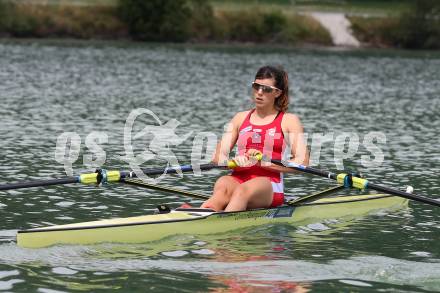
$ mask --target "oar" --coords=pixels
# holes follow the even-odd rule
[[[126,171],[113,171],[99,170],[94,173],[87,173],[71,177],[65,177],[57,179],[41,180],[30,181],[0,185],[0,190],[8,190],[25,188],[69,184],[74,183],[93,184],[93,183],[97,184],[103,182],[118,182],[124,178],[136,178],[137,176],[134,172]],[[184,165],[177,168],[149,168],[141,169],[144,174],[150,176],[165,174],[173,174],[178,172],[179,170],[183,172],[189,172],[194,170],[196,166],[188,165]],[[218,168],[229,168],[233,167],[231,163],[228,162],[228,166],[221,166],[213,164],[203,164],[197,167],[201,170],[206,170]]]
[[[118,182],[125,178],[137,178],[137,175],[131,171],[108,171],[103,169],[99,169],[94,173],[89,173],[81,174],[77,176],[54,179],[30,181],[0,185],[0,191],[5,190],[19,189],[23,188],[38,187],[76,183],[91,184],[97,184],[109,182]],[[168,168],[147,168],[141,169],[143,173],[148,176],[167,174],[174,174],[178,172],[190,172],[196,169],[202,170],[234,168],[237,167],[236,161],[230,160],[225,165],[209,164],[204,164],[196,166],[190,165],[185,165],[174,168],[166,167]],[[262,156],[255,156],[256,160],[261,160]]]
[[[326,171],[320,170],[315,168],[302,165],[291,162],[282,161],[278,160],[271,160],[272,163],[277,165],[286,167],[295,170],[302,172],[320,176],[335,180],[340,184],[342,184],[346,187],[352,187],[357,188],[362,190],[367,188],[405,198],[436,206],[440,207],[440,201],[424,196],[410,193],[406,192],[396,189],[387,187],[370,182],[366,179],[350,175],[351,174],[342,173],[338,174]]]

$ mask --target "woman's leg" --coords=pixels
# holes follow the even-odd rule
[[[229,202],[226,207],[224,211],[242,211],[248,209],[259,208],[263,208],[270,207],[273,199],[273,192],[272,185],[270,181],[267,177],[257,177],[243,183],[238,186],[233,192]]]
[[[236,179],[229,175],[223,176],[218,179],[214,185],[213,196],[201,205],[202,208],[210,208],[216,211],[222,210],[226,207],[230,200],[231,196],[233,192],[240,184]]]

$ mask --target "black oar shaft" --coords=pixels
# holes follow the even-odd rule
[[[326,171],[321,170],[306,166],[301,165],[297,165],[297,166],[285,164],[283,161],[279,160],[271,160],[272,163],[277,165],[291,169],[292,169],[305,173],[311,174],[336,180],[336,174]]]
[[[67,178],[51,179],[52,180],[31,181],[18,183],[14,183],[2,185],[0,185],[0,190],[8,190],[25,188],[36,187],[37,187],[66,184],[76,183],[80,182],[78,177],[65,177]]]
[[[364,179],[353,177],[353,181],[356,179],[361,180],[365,182],[365,187],[381,192],[383,192],[394,195],[417,201],[428,204],[440,207],[440,201],[424,196],[410,193],[402,191],[397,189],[386,187],[376,184],[370,182]],[[287,162],[285,163],[279,160],[271,160],[272,163],[281,166],[296,170],[302,172],[316,175],[339,181],[338,178],[338,174],[313,168],[314,167],[310,167],[301,165],[291,164]]]
[[[69,184],[74,183],[101,183],[97,178],[97,173],[90,173],[88,174],[83,174],[79,176],[67,177],[56,179],[43,180],[14,183],[0,185],[0,191],[7,190],[26,188],[35,187],[41,187],[45,186]],[[152,176],[166,174],[175,174],[179,172],[190,172],[198,169],[201,170],[207,170],[217,168],[228,168],[225,166],[221,166],[213,164],[203,164],[198,166],[188,165],[181,166],[178,168],[174,168],[170,167],[166,168],[147,168],[141,169],[143,173],[148,176]],[[107,181],[118,181],[125,178],[137,178],[136,172],[122,171],[109,171],[105,174],[112,174],[114,179]]]
[[[440,201],[428,197],[415,194],[409,193],[396,189],[386,187],[376,184],[368,182],[368,188],[370,188],[380,192],[383,192],[395,195],[409,199],[418,201],[424,203],[433,205],[438,206],[440,207]]]
[[[225,166],[221,166],[213,164],[201,164],[203,165],[199,165],[196,169],[196,167],[192,165],[188,165],[180,166],[180,168],[174,168],[170,167],[163,169],[165,168],[147,168],[141,169],[143,173],[143,174],[151,176],[165,174],[175,174],[179,172],[179,171],[184,172],[190,172],[196,170],[194,169],[207,170],[217,168],[228,168]],[[121,178],[135,178],[138,176],[133,172],[128,172],[124,171],[126,172],[121,172]]]

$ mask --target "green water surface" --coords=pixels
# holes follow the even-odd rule
[[[210,47],[190,46],[28,41],[24,42],[3,42],[0,47],[0,183],[65,176],[64,166],[55,160],[56,138],[64,132],[76,132],[82,140],[80,157],[73,165],[74,174],[94,169],[83,164],[82,155],[91,154],[84,141],[92,131],[106,133],[109,142],[101,144],[106,153],[105,168],[126,170],[130,167],[124,159],[123,135],[125,122],[132,109],[146,108],[154,112],[163,123],[175,118],[180,122],[175,132],[180,135],[192,132],[188,139],[172,149],[181,164],[190,163],[194,137],[202,132],[209,132],[218,137],[234,112],[251,108],[250,86],[257,68],[267,64],[282,65],[290,73],[291,112],[299,115],[311,142],[312,134],[356,133],[360,142],[359,150],[343,163],[346,169],[362,171],[370,180],[401,189],[413,185],[416,192],[435,198],[439,197],[440,147],[440,55],[431,52],[414,53],[395,51],[338,51],[332,50]],[[24,189],[0,193],[0,290],[19,292],[98,292],[115,289],[125,292],[215,291],[264,292],[423,292],[440,291],[440,208],[413,202],[405,209],[396,212],[382,211],[354,219],[333,219],[304,226],[274,225],[210,236],[178,235],[158,242],[135,245],[56,246],[43,249],[23,249],[16,246],[14,239],[17,230],[48,225],[153,213],[158,203],[175,207],[191,198],[115,184],[102,187],[77,185]],[[209,194],[215,180],[222,172],[212,170],[199,177],[188,174],[164,178],[165,184]],[[289,175],[285,177],[286,191],[296,195],[305,195],[331,184],[325,179],[302,175]],[[384,159],[379,166],[363,166],[361,156],[369,153],[361,144],[370,131],[382,132],[387,139],[380,146]],[[318,167],[336,171],[334,140],[323,144]],[[165,166],[166,160],[158,158],[144,164],[153,167]],[[152,122],[150,118],[142,117],[137,128]],[[135,141],[135,150],[141,150],[147,141]]]

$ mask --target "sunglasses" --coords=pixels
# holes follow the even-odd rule
[[[261,88],[264,93],[271,93],[276,90],[281,91],[281,90],[277,88],[272,86],[264,85],[254,82],[252,84],[252,88],[256,91],[258,92]]]

